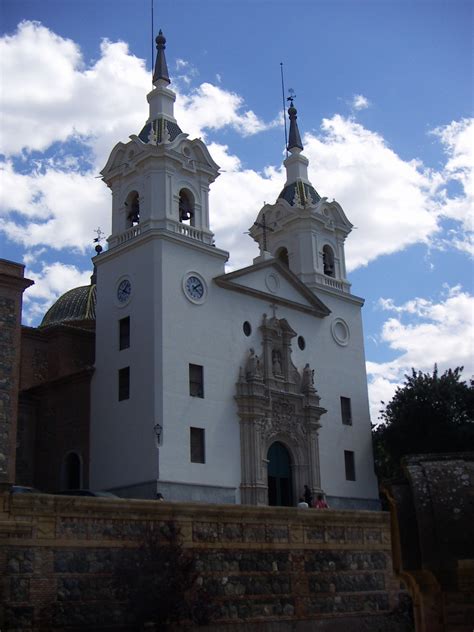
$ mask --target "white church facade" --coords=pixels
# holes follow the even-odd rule
[[[363,300],[351,294],[345,266],[344,243],[352,227],[339,204],[320,197],[309,181],[294,105],[289,107],[290,127],[285,186],[274,203],[263,206],[249,232],[260,247],[260,254],[249,267],[225,273],[228,254],[216,245],[209,221],[209,191],[220,170],[202,140],[190,140],[174,117],[174,99],[165,59],[165,40],[160,31],[152,91],[148,95],[150,116],[140,134],[114,148],[101,176],[112,192],[112,229],[107,248],[96,256],[97,298],[95,321],[95,364],[91,382],[89,487],[110,490],[125,496],[153,498],[158,490],[169,500],[276,505],[295,505],[307,484],[314,494],[325,493],[331,506],[343,508],[377,508],[378,492],[373,463],[361,312]]]

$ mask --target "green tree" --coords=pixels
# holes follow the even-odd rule
[[[373,431],[373,435],[376,472],[380,479],[392,478],[400,475],[400,464],[402,457],[412,454],[470,451],[474,450],[474,417],[473,413],[474,395],[474,384],[472,380],[469,384],[461,380],[462,367],[449,369],[440,376],[435,364],[433,375],[412,369],[412,375],[405,375],[405,383],[397,389],[392,399],[381,412],[381,422]]]

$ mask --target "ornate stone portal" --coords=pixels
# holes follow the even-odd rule
[[[261,328],[263,350],[261,356],[256,355],[254,349],[250,349],[245,368],[241,368],[236,397],[240,422],[242,478],[241,485],[241,504],[268,505],[268,463],[267,456],[270,446],[277,441],[283,444],[289,453],[291,462],[292,494],[295,501],[302,492],[306,483],[315,495],[321,491],[320,480],[318,433],[320,418],[326,411],[320,405],[320,398],[314,386],[314,373],[307,363],[301,374],[291,360],[291,343],[296,334],[285,319],[269,318],[264,313]]]

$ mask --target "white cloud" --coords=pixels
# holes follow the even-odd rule
[[[23,150],[43,151],[55,142],[79,137],[95,150],[100,162],[104,162],[111,147],[119,140],[138,130],[137,121],[145,122],[147,115],[146,101],[143,97],[150,85],[150,76],[145,69],[144,62],[130,54],[125,43],[104,40],[101,45],[101,58],[92,66],[86,69],[78,46],[70,40],[62,38],[40,24],[33,22],[21,22],[15,35],[0,38],[1,79],[7,88],[1,91],[1,104],[3,115],[0,151],[8,155],[17,154]]]
[[[263,121],[251,110],[243,110],[244,102],[242,97],[212,84],[205,82],[189,94],[178,93],[175,111],[177,119],[183,129],[192,136],[202,136],[205,129],[215,130],[230,126],[243,136],[253,135],[271,127],[273,123],[268,124]]]
[[[360,94],[356,94],[355,96],[354,94],[352,101],[352,105],[353,109],[357,110],[361,110],[369,108],[371,104],[369,100],[364,96]]]
[[[9,89],[3,91],[2,107],[4,115],[2,150],[6,155],[23,153],[21,173],[10,160],[0,163],[3,195],[0,199],[0,215],[5,218],[0,228],[10,239],[30,248],[43,244],[49,247],[83,250],[91,240],[91,232],[98,224],[106,230],[110,224],[110,195],[103,183],[94,177],[105,163],[112,148],[119,140],[126,140],[130,133],[138,133],[148,116],[145,96],[150,87],[150,78],[143,61],[130,54],[125,43],[102,41],[100,58],[87,69],[76,43],[58,36],[37,22],[22,22],[14,34],[0,39],[2,54],[2,74]],[[177,94],[177,116],[181,126],[192,136],[205,136],[205,130],[231,126],[244,136],[261,131],[267,126],[251,111],[245,110],[242,97],[209,84],[204,84],[189,94]],[[46,150],[52,143],[65,141],[72,138],[79,142],[83,152],[93,164],[91,170],[81,174],[79,160],[61,149],[56,156],[31,160],[26,152]],[[222,166],[237,165],[232,170],[238,169],[239,161],[222,146],[214,145],[221,148],[218,153]],[[178,60],[178,65],[187,72],[196,72],[185,60]],[[246,176],[258,182],[258,176],[253,172]]]
[[[192,79],[198,75],[198,71],[193,64],[186,60],[179,58],[175,62],[176,75],[173,75],[173,82],[175,86],[180,84],[181,81],[188,87],[191,83]]]
[[[36,249],[26,252],[23,256],[23,263],[28,267],[32,267],[38,260],[46,251],[46,248],[42,248]]]
[[[384,323],[380,336],[381,342],[385,343],[398,355],[391,361],[382,363],[368,362],[367,367],[369,378],[369,393],[371,402],[372,420],[376,421],[381,398],[387,403],[393,395],[397,386],[403,382],[403,376],[413,368],[424,371],[431,371],[436,363],[441,371],[458,366],[464,366],[467,377],[474,373],[474,346],[473,329],[474,297],[457,286],[445,288],[445,293],[438,302],[426,298],[418,297],[398,306],[392,299],[380,299],[379,305],[382,309],[396,314]]]
[[[320,195],[334,197],[342,205],[350,220],[359,229],[347,240],[346,253],[348,269],[352,270],[380,256],[396,252],[414,243],[425,242],[438,231],[437,216],[437,204],[433,199],[434,177],[416,161],[404,161],[389,147],[380,135],[365,128],[350,118],[336,115],[330,119],[324,119],[322,125],[322,135],[307,134],[304,139],[305,154],[310,161],[310,175],[313,183]]]
[[[107,231],[110,227],[110,192],[101,181],[93,177],[92,173],[65,172],[48,167],[44,170],[38,170],[28,174],[20,174],[15,172],[10,162],[0,164],[2,184],[2,194],[0,198],[0,214],[4,219],[1,224],[1,230],[12,240],[29,248],[44,245],[57,250],[67,248],[82,252],[91,244],[94,236],[92,231],[99,225]],[[17,215],[22,216],[19,222]]]
[[[432,133],[440,139],[448,159],[442,171],[441,195],[443,200],[441,211],[443,216],[460,222],[461,229],[453,230],[450,239],[459,250],[474,254],[473,241],[474,179],[474,118],[457,121],[453,121],[448,125],[436,128]],[[460,188],[461,192],[453,196],[448,193],[447,188],[451,182],[457,183]]]
[[[4,196],[0,200],[1,229],[7,236],[28,248],[70,248],[82,251],[91,243],[93,229],[100,225],[106,232],[110,224],[110,194],[102,182],[95,178],[115,143],[140,130],[148,115],[145,94],[150,88],[150,77],[143,62],[129,53],[126,43],[103,41],[99,59],[87,67],[77,45],[37,23],[23,22],[14,34],[0,39],[3,78],[9,89],[3,91],[4,126],[3,147],[6,153],[22,154],[23,164],[20,173],[9,160],[1,164]],[[387,144],[382,136],[338,114],[323,120],[320,132],[304,136],[305,154],[310,160],[309,176],[321,195],[337,198],[357,228],[347,241],[346,250],[349,271],[366,264],[379,256],[393,253],[419,242],[467,250],[468,211],[473,189],[470,144],[472,121],[453,122],[434,131],[448,156],[442,173],[428,170],[417,160],[404,161]],[[210,144],[211,154],[224,171],[211,189],[211,225],[216,234],[216,245],[231,251],[233,267],[247,265],[257,253],[256,244],[245,234],[265,201],[273,203],[286,180],[281,166],[262,166],[261,171],[247,169],[228,146],[214,142]],[[242,96],[205,82],[193,91],[177,90],[176,115],[181,128],[191,135],[205,138],[229,126],[243,136],[260,132],[281,123],[279,117],[268,124],[246,107]],[[76,156],[68,154],[67,144],[57,155],[34,162],[27,152],[46,149],[53,143],[76,138],[90,161],[87,173]],[[441,233],[440,217],[448,217],[458,223],[450,234]],[[452,180],[462,189],[457,196],[450,194]],[[369,102],[363,95],[355,95],[354,105]],[[177,61],[186,73],[191,66],[184,60]]]
[[[25,276],[35,282],[24,294],[24,304],[23,317],[26,324],[30,324],[43,316],[52,303],[61,295],[72,288],[85,285],[89,285],[92,268],[87,271],[80,271],[77,267],[70,265],[66,265],[59,262],[48,264],[42,264],[41,270],[36,272],[32,269],[28,269]]]

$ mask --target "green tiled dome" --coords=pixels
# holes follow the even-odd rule
[[[43,318],[40,327],[44,327],[61,324],[79,325],[89,327],[95,325],[96,311],[96,284],[78,287],[70,290],[58,298],[56,302],[52,305]]]

